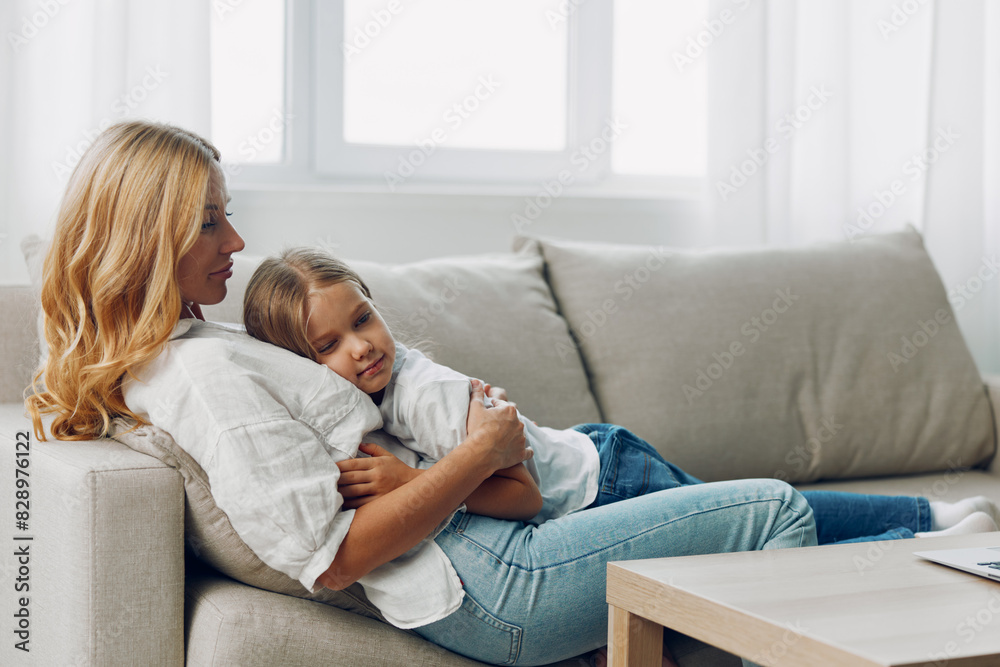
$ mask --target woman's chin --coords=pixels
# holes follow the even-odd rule
[[[213,288],[204,290],[200,294],[196,295],[192,298],[187,298],[182,293],[182,299],[186,302],[198,304],[200,306],[212,306],[221,303],[225,298],[228,291],[225,283],[213,286]]]

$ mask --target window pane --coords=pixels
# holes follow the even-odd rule
[[[284,105],[285,0],[256,0],[238,4],[212,3],[211,39],[212,111],[212,140],[222,153],[224,161],[261,164],[281,162],[284,151],[284,132],[287,122]]]
[[[707,149],[706,143],[707,89],[706,59],[703,53],[691,63],[675,63],[675,53],[684,56],[689,39],[705,28],[703,22],[708,16],[708,0],[686,0],[682,2],[665,2],[661,0],[614,0],[614,47],[613,94],[614,114],[629,123],[628,129],[615,141],[611,168],[617,173],[637,175],[705,176]]]
[[[452,148],[527,150],[561,150],[565,147],[567,106],[567,40],[566,21],[551,23],[537,0],[439,0],[416,3],[390,3],[385,0],[345,0],[344,139],[351,143],[394,145],[432,144]]]

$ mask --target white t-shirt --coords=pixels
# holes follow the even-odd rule
[[[226,513],[236,532],[265,564],[299,581],[310,592],[320,589],[315,580],[329,567],[352,522],[355,510],[342,510],[343,498],[337,488],[340,472],[336,462],[356,457],[361,439],[385,446],[409,465],[424,467],[416,456],[372,432],[382,424],[378,410],[367,396],[324,366],[216,324],[187,319],[179,321],[165,350],[138,373],[138,380],[126,379],[123,388],[125,402],[133,412],[170,433],[179,446],[189,453],[207,473],[215,503]],[[450,561],[431,536],[402,556],[360,578],[369,599],[396,627],[417,627],[443,618],[458,608],[465,593]]]
[[[411,350],[397,343],[391,378],[379,407],[383,421],[383,429],[398,438],[404,446],[418,453],[426,460],[437,461],[465,440],[471,386],[469,377],[430,360],[417,350]],[[589,437],[577,431],[539,427],[519,413],[526,439],[535,454],[526,464],[543,497],[542,510],[530,521],[538,523],[587,507],[596,498],[600,468],[599,454]]]

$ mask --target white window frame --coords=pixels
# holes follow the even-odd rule
[[[690,198],[700,195],[705,179],[678,177],[638,177],[612,174],[610,149],[589,161],[586,170],[574,169],[572,159],[581,159],[580,149],[600,136],[612,119],[612,32],[613,8],[611,2],[569,3],[566,17],[568,33],[567,136],[563,151],[507,151],[437,147],[433,156],[393,192],[487,193],[528,191],[556,178],[564,170],[572,172],[573,183],[566,191],[589,196],[610,196],[632,198]],[[389,192],[385,173],[398,169],[400,155],[407,155],[415,146],[380,146],[348,143],[343,140],[343,70],[344,0],[286,0],[286,123],[283,161],[279,164],[239,163],[230,168],[230,183],[233,188],[255,189],[261,187],[309,187],[358,192]]]

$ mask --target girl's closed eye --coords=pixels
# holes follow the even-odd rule
[[[321,345],[316,351],[321,354],[325,354],[333,350],[338,340],[335,339],[327,343]]]
[[[366,312],[356,321],[356,326],[362,325],[369,321],[371,314],[370,312]]]

